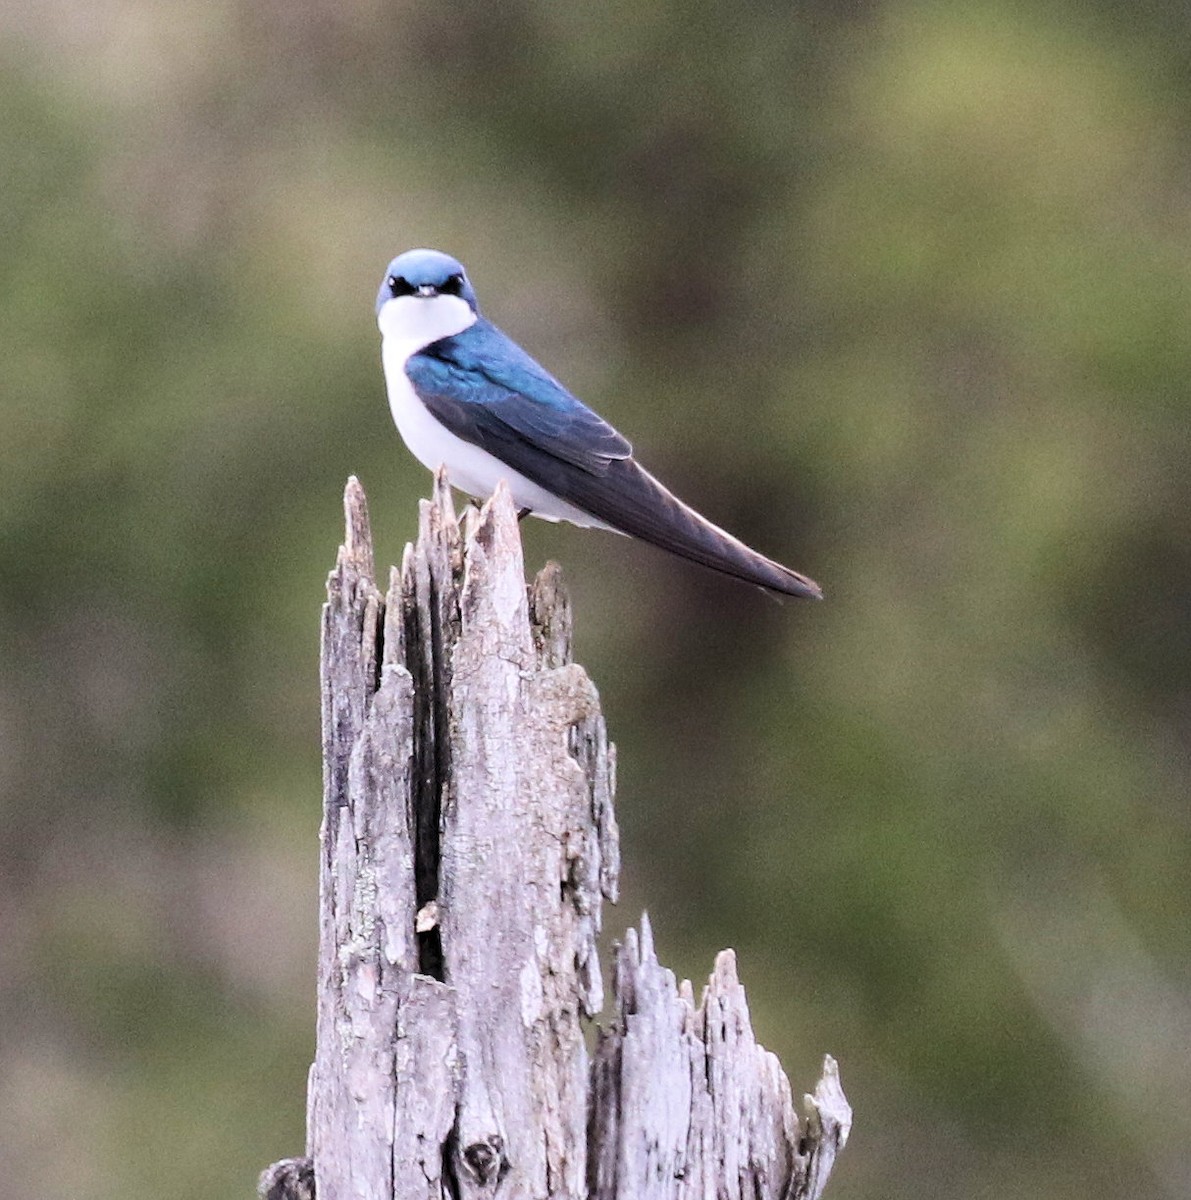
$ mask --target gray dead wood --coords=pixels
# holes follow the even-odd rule
[[[583,1031],[604,1000],[597,949],[603,899],[616,900],[620,853],[613,806],[615,763],[593,683],[571,659],[571,608],[556,565],[549,565],[526,591],[516,512],[504,488],[460,529],[442,476],[419,512],[419,533],[383,596],[376,585],[366,503],[360,484],[350,479],[345,498],[347,533],[329,582],[322,631],[324,810],[321,844],[317,1043],[307,1097],[307,1158],[277,1162],[262,1175],[259,1192],[271,1200],[514,1200],[705,1200],[816,1200],[852,1119],[831,1058],[800,1125],[778,1060],[755,1044],[732,952],[721,953],[701,1004],[657,962],[647,919],[616,951],[614,1017],[589,1064]]]
[[[835,1061],[828,1055],[815,1095],[803,1097],[806,1119],[801,1130],[792,1102],[790,1085],[776,1057],[755,1042],[733,951],[722,951],[697,1008],[689,981],[678,985],[673,973],[659,965],[647,916],[638,932],[630,929],[616,956],[614,984],[617,1012],[612,1026],[600,1032],[591,1077],[590,1197],[594,1200],[667,1200],[783,1198],[817,1200],[851,1127],[851,1110],[843,1094]]]

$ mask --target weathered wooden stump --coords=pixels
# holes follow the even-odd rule
[[[722,953],[697,1008],[690,987],[658,964],[647,919],[616,951],[614,1016],[589,1063],[583,1028],[603,1007],[597,943],[604,899],[616,899],[620,856],[613,804],[615,762],[593,684],[570,657],[571,612],[557,566],[548,565],[526,591],[516,513],[504,489],[459,528],[445,480],[437,478],[433,500],[421,504],[419,534],[383,596],[376,586],[365,496],[353,478],[346,490],[347,535],[328,583],[322,638],[324,809],[322,832],[317,1048],[307,1094],[307,1158],[278,1162],[261,1176],[261,1195],[278,1200],[468,1200],[491,1196],[519,1200],[812,1200],[821,1194],[852,1117],[830,1056],[801,1126],[778,1060],[755,1043],[732,952]]]

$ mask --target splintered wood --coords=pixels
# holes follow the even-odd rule
[[[613,805],[615,766],[595,688],[571,656],[571,610],[557,567],[549,565],[526,590],[516,513],[504,488],[459,526],[443,477],[420,508],[419,534],[383,595],[376,586],[365,496],[353,478],[345,495],[347,534],[329,581],[322,628],[323,796],[317,1044],[307,1097],[307,1158],[278,1162],[261,1176],[261,1194],[275,1200],[472,1200],[497,1196],[511,1200],[816,1200],[850,1128],[851,1114],[830,1057],[801,1124],[778,1061],[755,1043],[731,952],[721,954],[700,1006],[657,961],[647,920],[617,949],[612,1020],[589,1063],[583,1028],[603,1007],[598,947],[603,900],[616,900],[620,855]]]

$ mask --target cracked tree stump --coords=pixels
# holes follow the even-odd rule
[[[613,805],[615,761],[592,682],[570,658],[571,611],[557,566],[548,565],[526,590],[516,513],[505,489],[459,525],[443,477],[420,507],[419,533],[383,596],[376,585],[365,495],[353,478],[345,494],[347,534],[329,579],[322,634],[324,805],[321,846],[317,1043],[307,1097],[307,1156],[276,1163],[261,1176],[260,1193],[272,1200],[608,1200],[816,1200],[850,1128],[851,1116],[831,1057],[800,1124],[781,1065],[755,1043],[732,952],[721,953],[701,1002],[656,961],[648,919],[616,950],[614,1015],[589,1064],[583,1028],[603,1007],[598,943],[603,900],[616,900],[620,854]]]

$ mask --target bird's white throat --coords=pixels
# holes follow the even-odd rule
[[[378,325],[382,334],[386,367],[390,358],[399,358],[402,364],[411,355],[437,340],[460,333],[476,322],[476,314],[465,300],[451,295],[439,295],[431,297],[403,296],[390,299],[382,306],[378,316]]]

